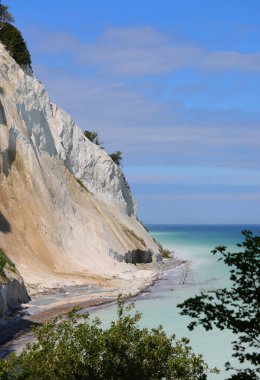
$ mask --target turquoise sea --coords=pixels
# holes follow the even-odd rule
[[[151,327],[157,327],[160,323],[169,334],[175,333],[178,337],[187,336],[194,351],[203,355],[208,364],[221,370],[220,375],[209,374],[209,380],[222,380],[228,377],[223,368],[226,360],[231,361],[232,349],[231,341],[235,337],[228,331],[221,331],[217,329],[207,333],[201,326],[191,332],[186,328],[190,318],[179,315],[179,309],[175,306],[179,303],[203,290],[211,290],[223,287],[229,286],[229,272],[223,263],[218,261],[218,257],[214,256],[211,251],[216,245],[224,245],[235,252],[239,248],[235,245],[243,240],[240,230],[247,229],[259,233],[260,225],[149,225],[150,233],[167,248],[174,251],[177,256],[191,262],[185,284],[180,284],[185,272],[183,267],[173,270],[167,271],[159,281],[146,292],[135,298],[136,309],[144,314],[140,325]],[[106,307],[94,310],[91,314],[100,317],[105,326],[116,316],[116,305],[110,305]]]

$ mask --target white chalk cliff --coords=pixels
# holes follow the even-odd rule
[[[151,279],[151,272],[123,262],[132,260],[133,251],[137,261],[148,261],[158,253],[158,248],[150,236],[136,218],[135,203],[119,167],[111,159],[106,152],[88,140],[69,115],[51,102],[42,84],[37,80],[29,69],[23,70],[12,58],[0,42],[0,246],[15,264],[29,289],[52,287],[65,284],[89,282],[91,279],[129,281],[138,288],[142,282]]]
[[[0,274],[0,322],[1,324],[1,319],[5,316],[7,312],[15,310],[20,307],[21,304],[29,301],[30,300],[22,278],[19,273],[15,270],[16,271],[11,271],[5,268],[4,270],[4,274],[5,279],[4,280]]]

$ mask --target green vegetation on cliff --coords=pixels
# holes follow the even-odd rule
[[[14,22],[13,16],[8,12],[8,6],[0,4],[0,40],[4,45],[16,62],[20,65],[31,65],[31,60],[30,55],[25,42],[20,31],[10,23]]]
[[[86,130],[84,132],[84,136],[89,140],[100,147],[100,148],[104,149],[103,143],[102,143],[98,134],[96,131],[92,131]],[[113,153],[109,154],[110,158],[113,160],[116,165],[121,166],[122,158],[122,152],[120,151],[116,151]]]
[[[3,280],[6,280],[6,277],[4,272],[4,268],[5,268],[13,272],[15,272],[16,271],[14,263],[12,263],[12,261],[8,259],[3,250],[0,247],[0,283],[2,279]]]
[[[164,248],[162,244],[153,237],[154,242],[156,243],[159,249],[160,255],[161,253],[162,258],[170,258],[171,256],[171,254],[172,252],[166,248]]]
[[[122,225],[122,227],[124,231],[128,236],[131,240],[133,239],[139,243],[140,243],[145,247],[146,247],[146,243],[145,242],[141,237],[137,236],[133,230],[129,228],[124,225]]]
[[[115,151],[117,152],[112,153],[109,155],[112,160],[119,166],[121,165],[122,157],[122,152],[120,151]]]
[[[5,5],[0,3],[0,24],[6,23],[10,23],[14,22],[14,19],[10,12],[8,11],[9,7]]]
[[[31,65],[31,60],[30,55],[25,42],[22,36],[20,31],[17,28],[10,24],[6,23],[7,24],[2,24],[0,27],[0,40],[4,45],[16,62],[20,65]]]
[[[102,143],[97,132],[96,131],[92,131],[86,130],[84,132],[84,136],[88,139],[95,144],[99,146],[103,149]]]

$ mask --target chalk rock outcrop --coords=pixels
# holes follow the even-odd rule
[[[118,278],[138,283],[152,274],[147,271],[138,269],[133,265],[118,261],[108,253],[115,252],[121,257],[130,252],[138,250],[138,263],[144,251],[144,259],[156,255],[158,248],[151,237],[136,218],[134,201],[120,169],[111,159],[106,152],[87,139],[68,114],[49,101],[49,97],[42,84],[35,78],[30,69],[22,70],[11,57],[2,44],[0,44],[0,245],[15,264],[30,289],[57,286],[68,283],[82,283],[94,278],[99,280]]]
[[[12,311],[19,308],[21,304],[29,301],[30,299],[22,278],[18,272],[13,272],[9,270],[5,270],[5,279],[0,279],[0,319],[5,317],[5,316],[8,311]]]

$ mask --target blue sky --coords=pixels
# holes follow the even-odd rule
[[[146,223],[240,223],[260,223],[260,44],[260,2],[256,0],[210,0],[116,0],[76,1],[60,0],[39,2],[34,0],[11,0],[6,2],[25,38],[31,53],[34,72],[45,85],[53,101],[70,113],[82,129],[97,130],[108,152],[120,149],[123,153],[123,167],[138,204],[139,216]]]

